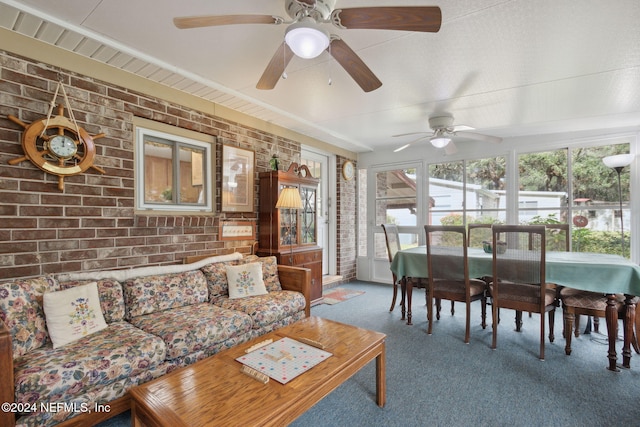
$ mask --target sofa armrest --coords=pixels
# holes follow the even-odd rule
[[[283,289],[300,292],[304,295],[306,303],[305,310],[306,317],[310,317],[310,310],[311,306],[310,301],[311,277],[311,270],[307,268],[281,265],[279,263],[278,270],[279,280]]]
[[[15,398],[15,389],[13,359],[12,341],[10,333],[4,322],[0,319],[0,377],[3,379],[0,382],[0,403],[13,403]],[[0,411],[0,425],[14,427],[15,425],[15,414],[9,411]]]

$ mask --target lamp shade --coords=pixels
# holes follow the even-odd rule
[[[445,136],[439,135],[438,135],[431,138],[430,139],[431,144],[435,147],[438,148],[442,148],[449,144],[451,142],[451,138]]]
[[[276,208],[281,209],[300,209],[303,207],[301,198],[298,189],[293,187],[287,187],[282,190],[280,194],[276,204]]]
[[[632,154],[620,154],[616,155],[608,156],[602,159],[604,164],[608,167],[613,169],[618,168],[622,168],[629,165],[633,161],[634,157]]]
[[[309,59],[319,56],[329,45],[329,37],[327,32],[323,30],[310,18],[296,23],[292,24],[287,28],[285,36],[285,41],[297,57]]]

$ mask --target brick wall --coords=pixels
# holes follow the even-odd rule
[[[357,183],[358,173],[355,174],[355,178],[349,181],[345,180],[342,174],[342,165],[347,159],[337,155],[337,180],[338,184],[337,199],[337,233],[338,238],[337,261],[337,274],[342,275],[344,280],[348,281],[356,278],[357,232],[358,228],[357,223]]]
[[[216,211],[208,215],[167,215],[155,216],[137,215],[134,210],[134,150],[133,117],[138,116],[218,137],[216,149],[216,183],[221,182],[221,148],[223,143],[254,150],[256,154],[256,174],[267,170],[270,153],[277,150],[284,165],[299,160],[300,148],[299,143],[140,93],[114,86],[80,75],[0,51],[0,279],[35,276],[41,274],[179,263],[185,256],[206,253],[226,253],[236,249],[248,253],[251,242],[243,241],[223,242],[218,240],[219,219],[257,218],[258,187],[255,192],[255,212],[240,214],[220,213],[220,184],[215,185]],[[104,137],[95,140],[97,151],[96,164],[107,172],[102,175],[91,169],[82,174],[65,178],[64,193],[57,189],[57,177],[46,174],[28,161],[9,166],[8,160],[22,156],[21,138],[24,128],[6,118],[11,114],[27,125],[46,116],[59,78],[66,87],[77,122],[91,134],[106,133]],[[348,241],[354,236],[341,237],[339,242]],[[346,230],[353,227],[345,225],[340,228]],[[349,194],[356,190],[347,188]]]

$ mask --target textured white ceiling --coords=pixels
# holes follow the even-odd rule
[[[475,131],[505,138],[555,132],[640,127],[640,2],[636,0],[459,0],[423,1],[337,0],[337,7],[439,5],[443,13],[442,29],[437,34],[368,30],[340,30],[326,23],[330,31],[342,37],[384,84],[381,88],[366,94],[326,52],[312,61],[294,57],[287,68],[288,79],[279,81],[274,90],[262,91],[254,87],[283,38],[286,25],[240,25],[180,30],[173,25],[172,17],[211,14],[271,14],[286,17],[283,0],[190,0],[179,2],[168,0],[0,0],[0,26],[100,61],[352,151],[362,152],[401,145],[414,137],[395,138],[391,135],[429,130],[427,120],[430,113],[447,111],[455,116],[455,123],[475,127]]]

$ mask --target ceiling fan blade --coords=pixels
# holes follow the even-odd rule
[[[451,155],[457,153],[458,151],[456,146],[452,139],[444,148],[446,155]]]
[[[276,16],[266,15],[206,15],[202,16],[178,17],[173,19],[174,25],[180,29],[186,29],[211,26],[218,26],[240,24],[280,24],[284,22],[284,19]]]
[[[461,137],[493,143],[498,143],[502,142],[502,138],[498,137],[481,134],[472,132],[460,131],[456,131],[454,135]]]
[[[332,22],[339,27],[349,29],[378,29],[411,31],[426,32],[438,32],[441,26],[442,16],[440,8],[436,6],[430,6],[426,7],[367,7],[340,9],[335,9],[332,13]]]
[[[422,134],[429,134],[432,132],[426,132],[422,131],[424,132],[416,132],[406,133],[402,134],[392,135],[392,137],[399,137],[415,135]]]
[[[293,51],[289,47],[284,41],[277,50],[270,61],[256,86],[257,89],[268,90],[273,89],[284,72],[286,67],[294,55]]]
[[[393,150],[393,152],[398,152],[403,150],[407,148],[415,143],[431,137],[431,135],[426,135],[411,141]],[[411,134],[407,134],[405,135],[409,135]]]
[[[341,39],[332,37],[331,45],[328,49],[330,53],[336,60],[347,72],[365,92],[369,92],[379,88],[382,84],[379,80],[355,52]]]

